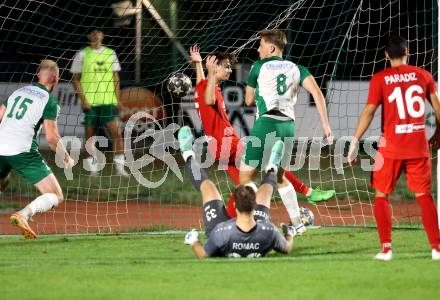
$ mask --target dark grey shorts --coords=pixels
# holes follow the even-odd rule
[[[206,236],[209,237],[210,232],[215,228],[217,224],[229,220],[223,200],[212,200],[204,204],[203,213],[205,229]]]
[[[254,211],[254,218],[257,222],[262,221],[270,221],[269,212],[269,208],[263,205],[257,204],[257,205]]]

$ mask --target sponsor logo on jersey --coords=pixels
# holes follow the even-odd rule
[[[264,64],[264,67],[269,70],[279,70],[292,69],[294,65],[290,62],[270,62]]]
[[[395,133],[398,134],[412,133],[414,132],[423,131],[425,128],[425,124],[400,124],[395,126]]]

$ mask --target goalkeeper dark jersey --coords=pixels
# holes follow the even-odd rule
[[[212,230],[206,243],[204,246],[206,253],[211,257],[219,256],[234,257],[260,257],[264,256],[273,249],[274,251],[285,253],[286,244],[286,240],[282,235],[275,225],[267,221],[257,222],[255,227],[248,232],[242,231],[236,224],[236,219],[232,219],[227,221],[220,223]]]

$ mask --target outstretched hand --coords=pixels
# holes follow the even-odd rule
[[[353,139],[350,144],[349,151],[347,157],[347,161],[350,166],[352,166],[357,160],[358,149],[358,145],[359,143],[357,138],[353,138]]]
[[[197,63],[202,62],[202,59],[200,53],[200,47],[196,44],[195,44],[190,47],[190,54],[192,62]]]
[[[292,237],[296,236],[296,230],[294,226],[290,226],[286,224],[282,223],[281,222],[280,226],[284,235],[285,238]]]
[[[215,74],[217,71],[218,66],[217,61],[218,63],[216,56],[212,55],[211,55],[206,58],[206,67],[208,71],[208,73]]]
[[[184,239],[184,243],[188,245],[194,245],[197,241],[198,243],[198,232],[194,229],[193,229],[187,233],[186,234]]]
[[[325,125],[324,127],[323,125],[324,135],[328,143],[328,145],[332,145],[333,143],[334,137],[332,131],[330,127],[330,125]]]
[[[63,163],[64,161],[64,168],[67,169],[73,168],[74,164],[75,166],[75,161],[69,156],[67,155],[64,160]]]

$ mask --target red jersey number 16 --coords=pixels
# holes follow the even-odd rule
[[[423,90],[421,86],[417,85],[411,85],[406,91],[403,99],[403,96],[401,87],[395,87],[388,99],[390,103],[396,101],[398,113],[400,119],[406,119],[405,106],[406,105],[409,116],[414,118],[418,118],[424,115],[425,111],[425,106],[424,99],[419,95],[423,95]],[[414,107],[415,102],[419,104],[417,111]]]

